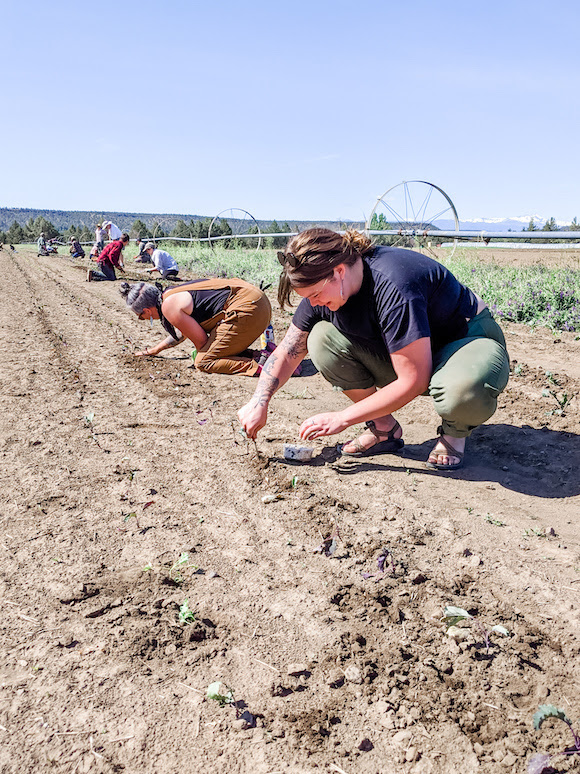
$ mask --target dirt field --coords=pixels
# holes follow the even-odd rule
[[[32,772],[313,772],[446,774],[450,772],[523,772],[532,752],[558,750],[572,741],[565,725],[551,720],[534,732],[531,715],[542,702],[558,705],[580,726],[580,422],[580,340],[511,324],[506,330],[514,372],[494,418],[471,437],[464,469],[440,475],[424,466],[438,421],[427,397],[398,413],[406,441],[404,453],[341,464],[335,445],[355,435],[317,441],[312,464],[291,466],[282,459],[282,443],[295,441],[300,421],[343,400],[317,375],[291,380],[274,399],[269,424],[255,446],[242,438],[235,413],[256,387],[252,378],[201,375],[194,370],[184,344],[156,359],[140,360],[131,354],[162,336],[127,311],[114,283],[85,283],[85,271],[62,256],[52,259],[2,251],[3,300],[0,308],[2,376],[0,558],[0,772]],[[477,616],[458,641],[446,637],[441,610],[450,603]],[[237,708],[204,698],[207,685],[219,679],[233,690]],[[578,755],[555,761],[555,771],[579,770]],[[330,558],[315,549],[334,534],[336,550]],[[479,628],[507,627],[509,637],[491,632],[489,649]],[[196,619],[181,624],[179,610],[186,599]],[[275,330],[280,338],[290,318],[276,313]],[[575,396],[561,414],[555,413],[564,393]],[[384,573],[376,567],[380,555],[387,555]]]

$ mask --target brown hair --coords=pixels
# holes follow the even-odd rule
[[[290,297],[294,288],[308,287],[332,276],[335,267],[341,264],[352,265],[361,257],[373,248],[372,242],[365,234],[349,228],[343,235],[326,228],[312,228],[298,234],[290,240],[284,252],[278,254],[283,267],[278,286],[278,300],[282,309],[287,304],[291,306]]]

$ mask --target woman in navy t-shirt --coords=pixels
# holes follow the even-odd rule
[[[344,445],[341,454],[355,458],[395,452],[404,446],[402,429],[392,414],[423,393],[431,395],[440,418],[439,439],[428,458],[429,466],[447,471],[461,466],[466,437],[496,411],[497,397],[507,384],[510,367],[504,337],[484,302],[437,261],[413,251],[387,247],[374,247],[366,236],[353,230],[341,235],[325,228],[307,230],[293,238],[279,258],[283,268],[277,297],[283,308],[294,291],[302,297],[286,336],[265,365],[252,400],[238,412],[245,431],[252,439],[266,423],[269,402],[308,352],[325,379],[345,393],[352,403],[346,409],[314,415],[303,422],[298,433],[305,440],[339,433],[354,424],[365,422],[367,428],[360,437]]]

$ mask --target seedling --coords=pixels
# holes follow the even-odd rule
[[[332,557],[336,551],[340,537],[338,525],[335,525],[335,528],[331,534],[322,540],[324,541],[318,547],[314,549],[314,553],[322,553],[328,558]]]
[[[176,584],[181,584],[184,579],[183,573],[188,569],[192,568],[197,569],[197,566],[193,564],[189,564],[189,554],[186,552],[182,552],[179,558],[171,567],[169,571],[169,579]]]
[[[296,488],[297,486],[298,478],[295,474],[295,476],[293,476],[291,480],[291,484],[292,488]]]
[[[534,730],[539,730],[543,722],[548,718],[552,717],[562,721],[568,725],[574,740],[574,747],[568,747],[553,754],[541,753],[533,755],[528,762],[527,768],[528,774],[542,774],[545,770],[551,766],[551,760],[560,755],[580,755],[580,734],[574,730],[572,723],[564,711],[552,705],[540,705],[533,717]]]
[[[388,570],[393,578],[396,574],[396,569],[393,556],[389,549],[384,548],[378,558],[377,557],[378,572],[374,573],[362,572],[362,577],[366,579],[374,578],[377,583],[384,575]]]
[[[504,627],[500,625],[495,625],[489,630],[482,624],[478,617],[472,615],[467,611],[459,607],[447,605],[444,609],[443,614],[443,621],[446,625],[446,632],[462,620],[469,620],[473,622],[480,633],[486,648],[486,652],[489,652],[490,642],[490,636],[491,632],[495,632],[503,636],[509,636],[510,632]]]
[[[187,624],[195,622],[195,615],[189,607],[188,603],[188,599],[185,599],[179,610],[179,622],[183,624]]]
[[[494,518],[488,513],[485,517],[486,522],[500,527],[505,526],[505,522],[502,521]]]
[[[563,415],[565,409],[575,396],[575,394],[571,395],[565,392],[558,394],[555,390],[545,389],[541,392],[543,397],[552,397],[556,402],[559,408],[546,412],[546,415]]]
[[[221,708],[229,704],[234,704],[235,700],[233,690],[226,685],[221,683],[220,680],[212,683],[207,687],[206,694],[206,698],[216,700]]]
[[[527,539],[528,538],[534,536],[541,538],[546,538],[547,536],[545,530],[537,528],[532,528],[528,529],[524,529],[523,533],[523,537]]]

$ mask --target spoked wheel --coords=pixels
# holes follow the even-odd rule
[[[164,234],[164,225],[170,222],[166,219],[162,219],[155,222],[153,231],[151,239],[157,246],[157,241],[162,241],[163,237],[161,234],[162,231]]]
[[[450,256],[454,254],[458,241],[457,237],[439,237],[425,234],[436,230],[459,233],[459,221],[456,209],[450,197],[439,187],[429,182],[416,180],[403,182],[390,188],[378,198],[364,229],[368,231],[388,231],[386,236],[373,235],[377,243],[413,249],[436,256],[434,249],[444,242],[452,242],[453,247]]]
[[[227,247],[242,247],[259,250],[262,243],[262,235],[256,219],[248,212],[239,208],[231,208],[222,211],[212,219],[208,232],[209,243],[212,248],[221,244]],[[253,235],[251,237],[245,236],[249,234]]]

